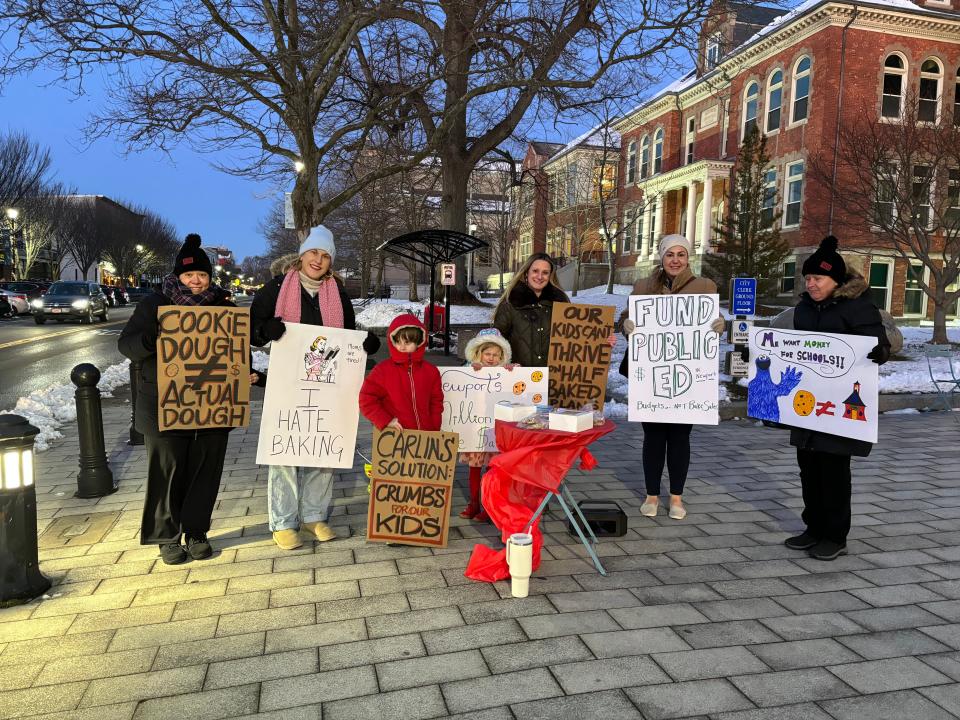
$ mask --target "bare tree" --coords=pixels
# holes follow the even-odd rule
[[[909,94],[900,100],[900,117],[894,122],[878,121],[875,107],[862,109],[854,120],[841,125],[835,161],[832,153],[819,155],[811,164],[811,174],[827,187],[833,186],[833,225],[844,238],[846,249],[858,244],[876,247],[877,241],[911,265],[922,264],[920,273],[909,269],[910,277],[934,304],[932,343],[947,343],[946,318],[948,310],[960,297],[960,121],[945,113],[935,123],[919,116],[921,98]]]
[[[272,277],[270,270],[271,260],[265,255],[255,255],[253,256],[246,256],[241,263],[241,270],[244,275],[252,277],[252,283],[257,284],[267,283]]]
[[[45,254],[57,265],[62,258],[64,251],[56,241],[62,225],[69,216],[69,198],[71,191],[58,184],[43,186],[42,195],[24,197],[21,203],[20,228],[20,243],[12,243],[11,247],[12,263],[17,279],[25,279],[29,277],[34,264]]]
[[[27,199],[40,197],[43,193],[44,188],[50,181],[52,163],[49,149],[33,141],[24,133],[14,133],[0,135],[0,207],[17,207]]]
[[[281,198],[272,203],[267,215],[261,219],[258,225],[258,230],[265,240],[267,247],[266,257],[272,261],[282,256],[294,253],[298,250],[300,242],[296,231],[285,226],[285,202]]]

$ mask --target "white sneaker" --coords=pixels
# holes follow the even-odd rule
[[[642,504],[640,509],[641,515],[649,517],[655,517],[657,514],[659,502],[654,502],[650,503],[646,502]]]
[[[671,519],[680,520],[684,519],[686,517],[687,513],[686,509],[681,505],[677,505],[671,504],[668,515]]]

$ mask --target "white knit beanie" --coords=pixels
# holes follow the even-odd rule
[[[670,234],[662,237],[659,243],[658,251],[661,262],[664,256],[670,249],[678,246],[682,247],[687,251],[688,255],[691,254],[691,245],[689,241],[685,236],[677,234]]]
[[[332,264],[336,256],[336,249],[332,232],[322,224],[312,228],[309,234],[301,244],[297,255],[301,256],[306,252],[310,250],[321,250],[329,254]]]

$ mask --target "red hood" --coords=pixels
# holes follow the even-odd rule
[[[396,362],[400,364],[417,363],[422,362],[426,350],[427,334],[426,329],[422,322],[414,315],[410,313],[405,313],[394,318],[388,329],[387,338],[387,342],[391,358]],[[423,337],[423,341],[417,349],[412,353],[402,353],[393,345],[392,338],[396,331],[403,327],[415,327],[421,330]]]

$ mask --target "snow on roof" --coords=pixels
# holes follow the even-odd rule
[[[596,148],[602,148],[606,147],[619,148],[620,142],[620,133],[608,127],[607,126],[606,130],[602,124],[593,127],[564,145],[562,149],[555,154],[549,159],[549,164],[578,148],[584,146]]]

